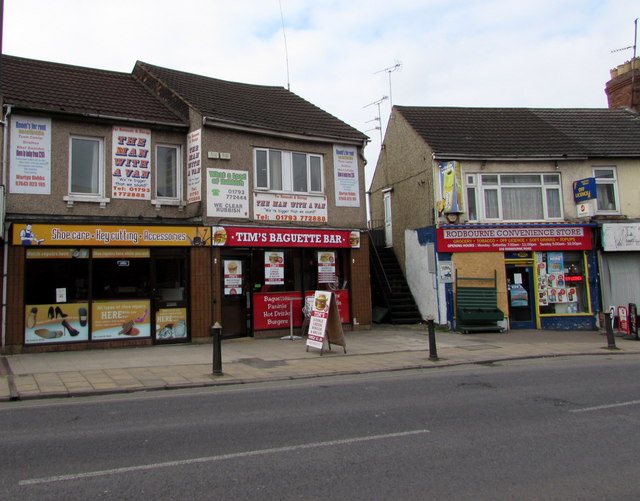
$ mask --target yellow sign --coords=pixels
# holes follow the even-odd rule
[[[211,245],[211,229],[207,227],[163,226],[154,226],[80,225],[13,224],[13,244],[28,246],[120,246],[196,246]]]

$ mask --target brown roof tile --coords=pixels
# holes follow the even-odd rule
[[[282,87],[272,86],[264,86],[226,81],[156,66],[138,61],[134,73],[140,76],[140,72],[145,72],[173,90],[194,108],[206,117],[218,121],[264,130],[362,142],[367,136],[330,114]]]
[[[183,126],[187,125],[178,115],[154,97],[129,74],[3,55],[0,72],[0,89],[5,103],[19,108],[85,115],[95,115],[142,122],[150,122]]]
[[[595,157],[640,156],[640,115],[624,109],[551,109],[519,108],[477,108],[393,106],[401,114],[438,156],[467,156],[497,158],[504,157]]]

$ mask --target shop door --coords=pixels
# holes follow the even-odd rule
[[[222,259],[222,308],[221,321],[223,337],[240,337],[247,336],[250,330],[251,298],[249,286],[250,282],[250,256],[241,254],[227,255],[223,254]]]
[[[535,304],[535,294],[533,270],[533,265],[507,264],[507,282],[510,325],[510,329],[536,329]]]
[[[152,253],[153,309],[152,330],[155,342],[162,343],[189,342],[190,336],[187,314],[188,310],[188,287],[187,280],[188,274],[187,251],[183,249],[154,249]]]

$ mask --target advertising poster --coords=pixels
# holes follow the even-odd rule
[[[88,341],[88,303],[62,303],[56,304],[25,305],[25,344],[56,343],[83,341]]]
[[[43,194],[47,195],[51,193],[51,119],[13,115],[11,119],[11,128],[10,173],[9,188],[11,193],[34,194]]]
[[[290,319],[293,319],[293,327],[300,327],[303,321],[302,304],[302,297],[300,292],[285,292],[283,293],[255,293],[253,296],[253,324],[255,330],[278,329],[291,328]]]
[[[547,255],[548,269],[548,273],[553,274],[561,274],[564,272],[564,268],[563,253],[561,252],[548,252]]]
[[[242,294],[243,282],[243,277],[242,262],[235,260],[223,260],[224,274],[224,295],[238,295]]]
[[[186,339],[188,335],[186,326],[187,314],[187,308],[161,308],[156,313],[156,339],[161,340],[165,340]]]
[[[277,194],[258,192],[254,192],[254,216],[256,220],[307,222],[327,223],[328,219],[327,196],[298,195]]]
[[[350,298],[348,289],[341,289],[332,292],[334,304],[337,307],[341,323],[350,323],[351,320],[350,315]],[[310,304],[313,304],[314,300],[314,293],[308,293],[305,297],[305,299],[310,301]]]
[[[264,277],[264,281],[265,285],[280,285],[284,284],[284,252],[264,252],[264,264],[265,268]]]
[[[311,314],[309,327],[306,345],[315,348],[322,350],[323,348],[324,341],[332,295],[331,292],[323,291],[315,291],[314,296],[314,305]]]
[[[440,213],[460,213],[464,211],[463,205],[462,186],[461,170],[459,162],[455,161],[439,162],[439,167],[441,194],[442,198],[438,208]]]
[[[335,252],[331,251],[323,251],[317,253],[318,267],[318,283],[333,283],[336,279]]]
[[[91,321],[92,340],[108,340],[150,337],[150,323],[149,319],[150,305],[150,300],[132,300],[130,301],[97,301],[92,304]]]
[[[151,130],[143,129],[113,126],[112,187],[112,198],[151,200],[151,171],[150,158]]]
[[[358,168],[357,150],[353,147],[338,146],[334,145],[333,151],[334,171],[335,199],[336,206],[355,207],[360,207]]]
[[[207,216],[222,218],[226,217],[241,218],[249,218],[249,209],[248,198],[249,200],[248,173],[245,171],[222,169],[216,169],[208,168],[206,176],[207,208]]]
[[[193,203],[201,200],[202,157],[201,144],[201,128],[187,134],[187,203]]]

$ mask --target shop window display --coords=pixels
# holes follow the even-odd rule
[[[584,254],[580,252],[537,252],[536,261],[538,281],[537,285],[538,299],[540,314],[566,314],[589,313],[589,305],[587,289],[588,282],[585,270]]]

